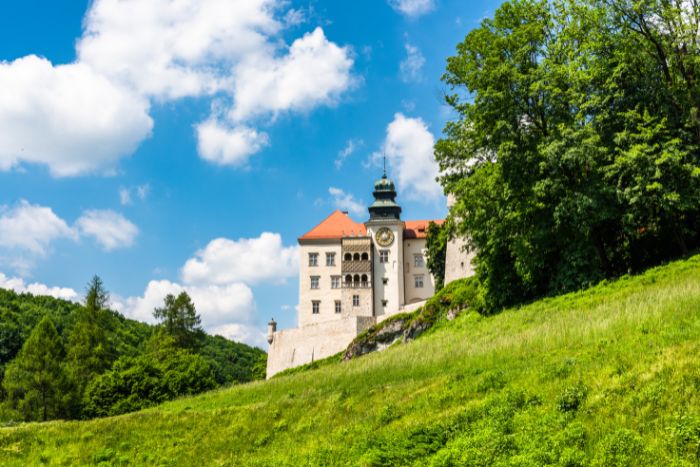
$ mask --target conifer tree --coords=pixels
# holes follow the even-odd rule
[[[94,276],[88,285],[86,294],[85,307],[77,313],[76,322],[69,335],[67,353],[71,377],[78,399],[82,399],[85,388],[92,379],[111,367],[113,352],[104,328],[104,321],[102,317],[102,310],[107,306],[109,298],[102,281],[98,276]]]
[[[8,400],[12,408],[17,410],[25,420],[47,420],[64,416],[65,400],[67,396],[67,379],[62,363],[64,355],[64,349],[60,337],[52,320],[47,315],[34,328],[17,356],[7,367],[3,384],[8,395]]]
[[[175,345],[182,348],[195,348],[203,336],[203,331],[200,325],[202,321],[196,311],[194,303],[186,292],[182,292],[176,297],[172,294],[168,294],[164,300],[164,306],[161,308],[156,308],[153,313],[155,318],[161,321],[160,327],[163,332],[174,340]]]

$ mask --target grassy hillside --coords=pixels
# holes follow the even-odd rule
[[[318,369],[187,398],[133,414],[83,422],[49,422],[0,429],[0,465],[54,464],[263,465],[621,465],[699,465],[700,451],[700,256],[585,291],[539,302],[489,318],[466,312],[453,321],[441,324],[416,341],[344,363],[326,365]]]

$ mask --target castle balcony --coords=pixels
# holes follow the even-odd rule
[[[371,283],[369,282],[344,282],[342,285],[343,288],[348,289],[366,289],[371,288]]]
[[[372,269],[372,265],[370,260],[344,260],[342,262],[341,269],[342,273],[371,273]]]

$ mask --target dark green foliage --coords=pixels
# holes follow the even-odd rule
[[[152,326],[129,319],[106,308],[108,295],[99,277],[95,276],[88,285],[85,306],[51,297],[35,296],[0,289],[0,382],[8,365],[15,365],[20,349],[27,344],[29,336],[43,318],[50,318],[55,326],[62,352],[57,354],[63,379],[60,388],[59,407],[47,407],[47,417],[81,418],[89,415],[125,412],[147,406],[159,401],[220,386],[265,378],[266,354],[259,349],[217,337],[208,336],[195,330],[188,337],[187,345],[195,344],[196,349],[184,351],[177,345],[174,337],[167,336]],[[11,382],[0,384],[0,421],[37,419],[35,411],[17,409],[30,406],[20,401],[26,396],[17,386],[17,378],[29,376],[14,369],[10,372]],[[111,387],[119,390],[113,394],[107,394]],[[96,387],[88,396],[87,391],[92,386]],[[11,386],[12,394],[4,391]],[[98,407],[95,400],[102,400]],[[87,411],[82,409],[93,404]]]
[[[164,306],[160,308],[156,308],[153,313],[154,317],[160,321],[159,327],[170,337],[174,340],[176,345],[182,348],[194,348],[198,346],[202,339],[204,334],[200,325],[201,321],[199,316],[196,312],[194,304],[189,296],[186,292],[182,292],[176,297],[169,293],[164,300]]]
[[[113,369],[101,375],[90,383],[86,391],[85,400],[86,400],[85,411],[88,416],[109,416],[142,409],[179,396],[199,393],[214,388],[216,383],[212,369],[207,360],[201,356],[181,350],[172,353],[162,360],[158,360],[151,355],[146,355],[134,358],[122,358],[116,362]]]
[[[528,1],[509,0],[464,39],[448,62],[443,81],[453,89],[447,100],[461,118],[446,125],[444,138],[436,144],[435,153],[444,175],[440,178],[446,192],[457,198],[448,220],[454,222],[455,234],[467,237],[477,253],[475,264],[484,306],[489,312],[544,296],[575,290],[682,255],[700,245],[700,55],[696,30],[700,12],[691,6],[684,10],[662,0],[634,0]]]
[[[42,319],[32,331],[29,337],[24,343],[16,358],[7,366],[3,385],[5,389],[10,407],[15,410],[26,420],[45,420],[66,416],[67,399],[70,395],[67,378],[62,362],[64,358],[64,349],[59,335],[51,319],[47,316]]]
[[[435,292],[441,290],[444,284],[446,256],[446,250],[448,238],[448,230],[447,226],[435,223],[431,221],[428,226],[426,238],[427,258],[427,266],[431,273],[435,281]]]

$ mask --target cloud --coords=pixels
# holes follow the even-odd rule
[[[82,235],[92,237],[107,251],[131,246],[139,231],[136,225],[131,222],[120,214],[111,210],[87,210],[76,222],[76,226]]]
[[[126,84],[141,95],[152,96],[159,100],[170,100],[188,96],[200,96],[214,93],[226,83],[230,66],[248,54],[268,46],[268,37],[280,31],[281,26],[274,18],[277,2],[270,0],[250,0],[244,1],[212,0],[95,0],[85,18],[85,32],[77,45],[78,58],[114,81]]]
[[[256,153],[269,144],[269,139],[266,133],[261,133],[249,127],[241,126],[229,128],[216,119],[212,118],[195,126],[196,130],[198,143],[198,153],[204,159],[218,165],[230,165],[239,166],[244,164],[252,154]]]
[[[405,44],[406,54],[407,54],[405,59],[400,62],[400,75],[403,82],[415,82],[421,80],[421,72],[422,68],[425,63],[425,59],[420,51],[416,46],[407,43]]]
[[[342,94],[356,82],[351,72],[353,61],[351,50],[329,41],[320,27],[286,45],[282,37],[285,28],[296,27],[304,21],[303,11],[289,8],[288,2],[277,0],[94,0],[84,19],[84,32],[76,46],[77,60],[71,64],[55,65],[45,59],[30,55],[8,63],[0,62],[0,170],[8,170],[29,162],[46,165],[55,177],[73,176],[94,172],[110,173],[120,159],[133,153],[141,142],[150,135],[154,123],[148,113],[152,103],[170,102],[186,97],[200,97],[228,102],[223,121],[215,114],[196,125],[199,153],[204,160],[221,165],[243,166],[248,157],[268,145],[267,135],[258,125],[270,125],[278,115],[287,112],[306,112],[316,107],[336,104]]]
[[[194,257],[186,262],[181,271],[182,280],[188,284],[227,284],[241,282],[248,284],[255,284],[263,282],[280,282],[298,273],[298,248],[294,246],[285,247],[279,234],[266,232],[255,238],[243,238],[236,240],[221,238],[214,239],[203,249],[197,252]]]
[[[120,203],[123,205],[127,205],[131,204],[132,200],[131,199],[131,194],[129,189],[122,187],[119,189],[119,193]]]
[[[169,294],[176,295],[184,291],[190,295],[201,318],[203,327],[207,330],[233,322],[250,322],[254,315],[255,305],[251,289],[246,285],[239,283],[229,284],[221,286],[211,285],[198,286],[190,285],[183,285],[166,280],[152,280],[148,284],[142,296],[128,298],[124,300],[114,300],[115,308],[129,318],[150,323],[156,323],[153,313],[154,308],[163,306],[165,296]]]
[[[239,342],[244,342],[255,347],[263,348],[267,347],[266,333],[253,326],[239,323],[232,323],[214,327],[209,330],[210,334],[217,335]]]
[[[365,205],[354,198],[352,194],[346,193],[341,189],[334,187],[329,187],[329,193],[333,198],[334,206],[338,209],[349,212],[358,216],[365,214],[367,209]]]
[[[373,154],[372,159],[376,163],[381,160],[382,154],[386,154],[389,164],[395,174],[399,188],[406,197],[420,200],[440,198],[443,190],[436,181],[439,171],[433,152],[434,138],[424,121],[419,118],[407,118],[401,113],[396,113],[393,120],[387,127],[385,140],[382,147],[382,151]]]
[[[322,28],[318,27],[313,31],[294,41],[290,47],[287,54],[281,57],[273,57],[254,53],[237,68],[234,89],[234,105],[229,115],[233,121],[239,122],[258,115],[271,114],[275,115],[284,111],[305,111],[319,105],[333,105],[341,94],[355,83],[350,73],[353,62],[348,47],[340,47],[327,40]]]
[[[256,307],[251,285],[267,282],[278,283],[298,274],[298,250],[296,246],[285,247],[278,233],[263,233],[259,237],[234,240],[220,238],[213,240],[185,263],[181,270],[181,283],[159,280],[150,281],[142,295],[116,301],[115,306],[128,317],[153,323],[153,309],[162,305],[165,296],[170,293],[175,294],[185,291],[190,295],[201,318],[203,327],[209,333],[263,347],[266,343],[264,334],[253,325]]]
[[[132,193],[134,193],[139,200],[144,201],[147,197],[150,190],[150,184],[144,184],[132,188],[120,187],[119,192],[120,203],[123,205],[128,205],[132,204]]]
[[[408,17],[417,17],[432,11],[435,7],[435,0],[388,0],[390,6],[398,12]]]
[[[94,71],[91,67],[81,63],[54,66],[46,59],[30,55],[11,62],[0,62],[0,170],[8,170],[23,163],[45,164],[54,177],[72,176],[88,172],[103,171],[113,167],[120,158],[132,153],[143,139],[149,136],[154,122],[148,115],[148,101],[113,83]]]
[[[340,169],[346,159],[352,155],[358,147],[364,144],[363,140],[349,139],[346,144],[344,148],[338,152],[338,155],[335,161],[335,165],[336,169]]]
[[[13,290],[18,293],[30,293],[34,295],[45,295],[72,301],[77,301],[79,298],[79,294],[74,290],[70,288],[58,287],[50,287],[37,282],[26,284],[24,280],[20,278],[7,277],[4,273],[0,273],[0,288],[9,289]]]
[[[14,209],[6,206],[0,206],[0,248],[24,250],[39,256],[47,254],[50,243],[58,238],[77,238],[74,230],[69,227],[64,220],[57,216],[51,208],[37,205],[33,205],[23,199]]]

